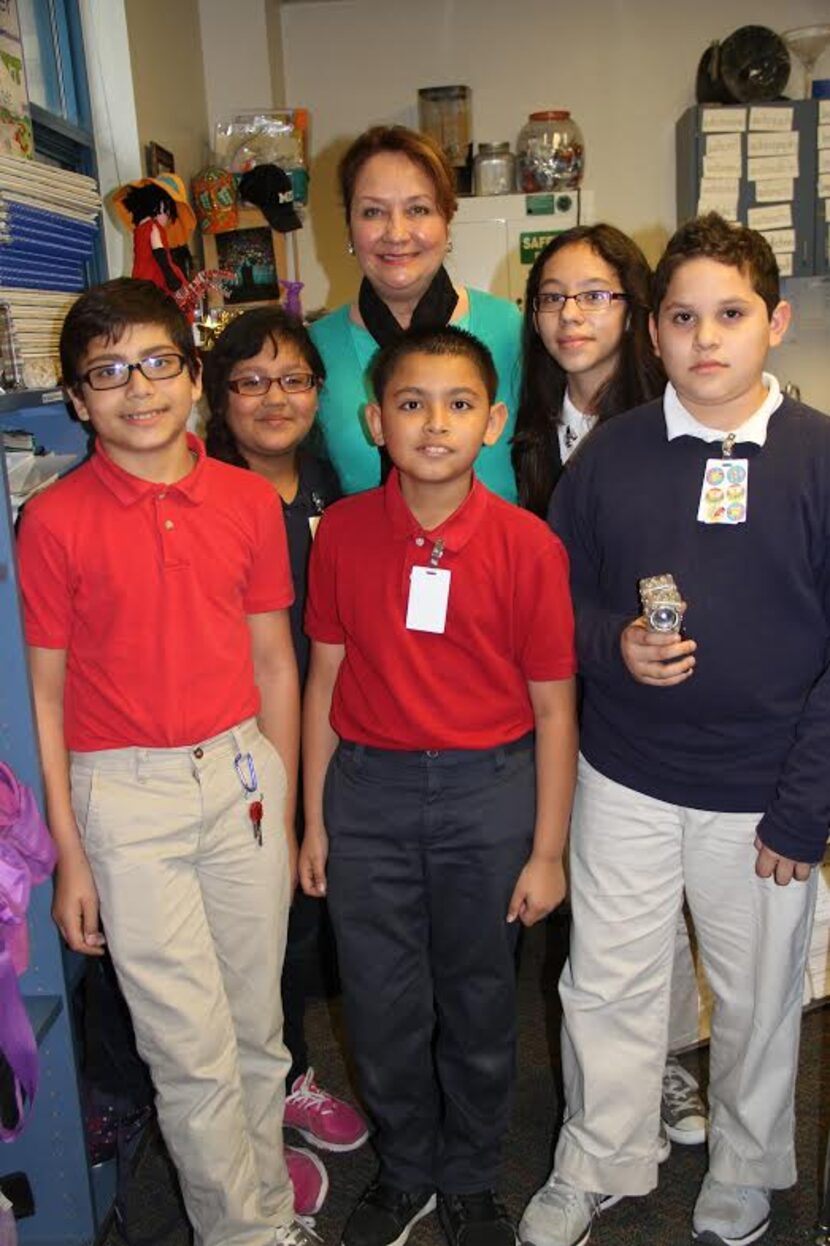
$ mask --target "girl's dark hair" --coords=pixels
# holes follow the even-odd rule
[[[123,198],[122,203],[132,217],[134,226],[138,224],[147,217],[154,216],[162,210],[166,210],[172,222],[178,218],[178,207],[170,193],[155,184],[140,186],[133,186]]]
[[[622,290],[628,295],[626,323],[614,372],[595,397],[594,412],[600,422],[658,396],[665,384],[665,373],[654,352],[648,328],[651,272],[647,260],[635,242],[615,227],[602,223],[590,226],[578,226],[556,236],[539,254],[528,277],[522,335],[522,376],[515,434],[512,445],[512,460],[517,479],[520,504],[544,517],[560,470],[555,460],[553,445],[569,376],[548,352],[536,328],[534,305],[547,261],[566,246],[584,243],[616,271]]]
[[[249,310],[234,318],[218,337],[212,349],[206,354],[204,364],[204,391],[209,410],[206,432],[206,446],[208,455],[232,465],[247,468],[248,464],[240,452],[227,420],[228,398],[228,381],[234,366],[239,362],[255,357],[269,340],[278,356],[281,342],[293,345],[320,383],[326,378],[325,365],[307,330],[300,320],[276,305]]]

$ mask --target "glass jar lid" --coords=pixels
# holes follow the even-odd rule
[[[570,118],[570,110],[547,110],[534,112],[529,115],[529,121],[565,120]]]

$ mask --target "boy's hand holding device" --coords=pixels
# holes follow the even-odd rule
[[[693,673],[695,662],[694,653],[697,645],[694,641],[681,639],[682,622],[686,607],[672,576],[665,574],[641,579],[639,583],[642,614],[624,629],[621,636],[621,649],[623,660],[632,677],[639,682],[652,686],[669,687],[682,682]]]

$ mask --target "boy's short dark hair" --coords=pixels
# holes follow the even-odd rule
[[[683,263],[696,258],[707,258],[736,268],[747,275],[755,291],[763,299],[770,317],[780,300],[779,270],[772,248],[762,234],[743,225],[729,223],[716,213],[710,212],[687,222],[678,229],[670,240],[655,270],[652,286],[652,303],[654,315],[658,314],[673,275]]]
[[[81,382],[79,367],[91,341],[100,337],[117,344],[127,328],[137,325],[152,325],[163,328],[179,353],[185,357],[187,370],[192,380],[199,374],[199,361],[190,325],[172,297],[150,281],[123,277],[111,280],[93,287],[81,295],[67,314],[60,334],[60,354],[63,384],[69,389],[77,389]]]
[[[444,357],[448,356],[466,358],[474,365],[487,392],[490,405],[495,402],[498,385],[498,376],[491,352],[477,337],[463,329],[448,326],[442,328],[409,330],[380,350],[371,364],[370,378],[377,402],[382,404],[385,391],[393,373],[401,361],[415,354],[423,354]]]

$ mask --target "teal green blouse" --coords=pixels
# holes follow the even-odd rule
[[[364,420],[364,406],[372,398],[366,370],[379,347],[367,330],[351,321],[349,305],[345,305],[310,325],[311,335],[325,363],[328,376],[320,394],[318,421],[329,457],[346,495],[379,485],[380,463],[378,451],[370,437]],[[497,400],[506,403],[509,421],[495,446],[483,447],[476,462],[476,474],[489,488],[510,502],[517,502],[516,483],[510,459],[510,442],[515,425],[520,377],[520,315],[513,303],[468,287],[469,313],[452,324],[476,335],[492,352],[499,379]]]

